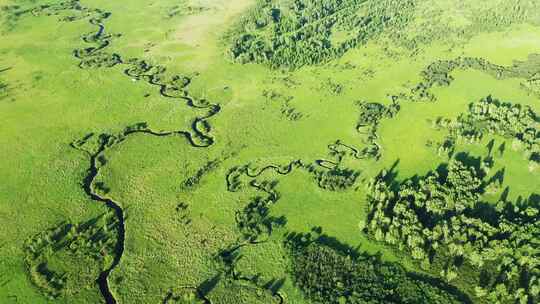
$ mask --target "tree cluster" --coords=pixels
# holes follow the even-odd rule
[[[315,242],[303,245],[292,246],[292,273],[295,284],[302,290],[306,297],[314,303],[342,304],[347,303],[369,304],[408,303],[460,303],[457,297],[427,281],[408,273],[399,264],[383,262],[379,256],[342,252],[340,248],[335,248]]]
[[[528,106],[522,106],[518,104],[506,103],[488,96],[488,97],[469,105],[469,111],[459,116],[455,121],[448,119],[439,118],[435,123],[435,127],[448,129],[452,140],[460,139],[470,142],[478,142],[487,134],[492,134],[502,136],[506,138],[512,139],[525,149],[529,163],[539,165],[540,163],[540,117]]]
[[[286,224],[286,220],[285,216],[277,217],[270,215],[270,206],[278,201],[271,195],[264,197],[255,197],[240,211],[236,211],[236,221],[238,229],[242,235],[242,239],[251,243],[258,243],[269,237],[275,228],[284,226]]]
[[[378,136],[377,131],[379,124],[383,119],[392,118],[400,111],[400,105],[394,99],[393,103],[386,106],[380,103],[368,102],[359,102],[357,103],[360,108],[360,113],[356,127],[357,131],[365,135],[366,137],[365,142],[367,146],[361,152],[363,158],[370,158],[379,159],[381,156],[381,148],[377,142]]]
[[[201,292],[194,288],[181,288],[181,289],[173,291],[172,290],[167,294],[162,303],[165,304],[203,304],[208,303],[204,297],[201,297]]]
[[[243,63],[253,62],[266,64],[274,68],[281,67],[297,68],[301,66],[321,63],[340,56],[348,50],[366,42],[390,27],[402,27],[410,20],[414,5],[414,0],[401,1],[393,0],[376,1],[372,0],[332,0],[328,1],[298,0],[284,3],[276,0],[264,0],[259,3],[239,24],[235,30],[229,34],[231,42],[229,53],[235,61]],[[346,32],[345,39],[334,39],[335,32]]]
[[[221,164],[223,162],[219,159],[214,159],[207,162],[200,168],[191,176],[184,180],[181,184],[181,188],[185,190],[190,189],[192,189],[196,187],[200,184],[202,178],[206,175],[217,169]]]
[[[419,178],[408,179],[402,182],[393,181],[390,173],[384,171],[369,184],[369,217],[365,230],[377,240],[385,242],[409,253],[427,270],[440,271],[440,275],[449,282],[457,279],[461,274],[472,280],[475,296],[485,299],[491,303],[539,303],[540,295],[540,205],[537,196],[532,196],[528,201],[508,202],[503,197],[497,204],[492,205],[481,200],[488,184],[486,180],[486,170],[479,166],[468,165],[461,161],[451,160],[448,165],[440,167],[438,171]]]
[[[371,126],[372,128],[376,128],[381,120],[385,118],[392,118],[398,113],[400,109],[400,105],[397,103],[393,103],[387,106],[379,103],[367,102],[358,102],[358,106],[360,107],[360,113],[357,125],[357,127]]]
[[[91,287],[101,271],[107,268],[115,253],[117,240],[116,233],[118,222],[116,216],[111,212],[86,222],[78,224],[65,223],[57,227],[43,232],[27,240],[25,244],[25,260],[31,282],[44,294],[50,298],[55,298],[79,292],[81,288],[88,287],[80,284],[89,284]],[[71,271],[68,267],[57,267],[63,263],[69,263],[68,260],[77,260],[81,264]]]
[[[525,88],[533,82],[540,73],[540,55],[532,54],[524,61],[515,61],[511,66],[502,66],[494,64],[482,58],[472,57],[461,57],[451,60],[441,60],[434,62],[421,72],[422,81],[411,89],[411,95],[406,98],[416,101],[435,101],[436,97],[429,90],[435,86],[447,86],[451,84],[454,79],[451,74],[456,70],[462,70],[471,69],[484,72],[498,79],[519,78],[528,79],[524,86]]]
[[[344,168],[340,168],[338,165],[330,169],[323,168],[323,169],[318,168],[312,165],[307,168],[308,172],[312,173],[314,178],[317,182],[318,186],[322,189],[332,191],[345,190],[353,186],[360,175],[360,172],[352,169]]]

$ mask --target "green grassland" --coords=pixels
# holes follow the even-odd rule
[[[279,303],[538,303],[540,299],[540,199],[540,55],[540,1],[356,0],[179,0],[104,1],[100,0],[0,0],[0,303]],[[450,229],[452,236],[436,237],[436,229]]]

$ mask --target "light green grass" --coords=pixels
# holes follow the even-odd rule
[[[242,210],[256,192],[248,187],[237,193],[227,191],[225,176],[231,167],[249,164],[285,163],[298,158],[307,163],[329,158],[327,145],[339,140],[362,149],[362,137],[355,128],[360,113],[356,101],[391,103],[390,96],[406,91],[420,80],[420,71],[438,59],[452,59],[461,55],[481,57],[501,65],[507,65],[539,50],[540,29],[532,25],[510,26],[502,32],[482,33],[464,41],[458,39],[454,48],[437,41],[421,47],[418,56],[398,45],[389,45],[385,37],[348,52],[342,57],[320,66],[304,67],[294,71],[272,70],[261,65],[233,63],[224,55],[226,44],[221,37],[253,2],[244,0],[184,2],[211,8],[195,15],[166,18],[168,12],[178,2],[140,0],[124,2],[85,0],[82,4],[112,12],[106,22],[107,33],[122,33],[109,48],[124,58],[144,58],[166,66],[170,71],[191,76],[190,94],[221,104],[221,112],[209,120],[216,143],[208,149],[192,148],[183,136],[161,137],[139,134],[133,135],[104,153],[107,163],[101,168],[96,182],[102,182],[111,191],[101,194],[119,202],[126,215],[125,250],[120,263],[110,276],[111,289],[120,303],[155,303],[163,301],[169,291],[185,286],[194,287],[224,270],[217,257],[220,250],[235,244],[239,235],[234,212]],[[0,301],[31,303],[96,303],[102,300],[97,284],[90,278],[79,283],[87,289],[69,298],[48,300],[31,284],[23,258],[25,240],[64,221],[81,222],[103,213],[107,207],[88,198],[81,186],[90,164],[85,154],[70,147],[70,143],[91,132],[117,134],[130,125],[144,121],[154,130],[190,130],[192,120],[205,112],[159,96],[158,88],[143,81],[134,81],[123,74],[124,65],[106,69],[81,70],[72,54],[73,49],[85,46],[79,35],[95,30],[86,20],[60,24],[55,16],[20,17],[14,30],[2,34],[0,68],[11,67],[0,76],[13,89],[8,92],[14,101],[0,100],[0,227],[0,297]],[[307,172],[297,171],[285,176],[270,175],[279,180],[277,190],[282,198],[270,209],[271,215],[287,217],[287,225],[274,233],[268,243],[244,248],[237,268],[244,273],[261,273],[264,278],[286,278],[281,293],[292,303],[307,303],[286,272],[288,255],[281,243],[285,232],[309,232],[312,227],[320,226],[326,234],[346,244],[372,253],[382,251],[386,260],[402,262],[412,271],[418,267],[391,249],[371,241],[361,233],[358,224],[365,219],[365,181],[397,162],[398,179],[427,173],[445,160],[425,145],[428,140],[441,140],[447,133],[432,128],[428,120],[441,116],[453,118],[466,111],[469,103],[491,95],[501,100],[528,105],[540,113],[539,99],[520,89],[521,79],[497,80],[484,73],[470,70],[453,72],[454,81],[450,86],[432,89],[438,100],[434,103],[401,102],[401,110],[395,118],[382,121],[378,131],[382,160],[347,161],[346,165],[362,173],[354,188],[333,192],[320,189]],[[506,167],[505,186],[510,187],[510,198],[527,197],[540,189],[540,170],[530,172],[520,152],[511,150],[509,142],[503,157],[495,157],[496,169]],[[212,159],[220,159],[219,167],[203,175],[197,187],[185,190],[180,184]],[[290,106],[304,115],[297,121],[289,120],[280,112],[287,97]],[[481,145],[459,145],[458,150],[481,156],[487,154],[484,141]],[[447,18],[459,28],[468,26],[468,19],[456,14]],[[176,209],[181,202],[188,205],[188,225]],[[262,95],[265,90],[281,94],[283,98],[270,100]],[[335,95],[327,83],[342,85],[342,92]],[[454,3],[437,1],[441,7],[457,9]],[[214,292],[227,294],[227,287],[219,285]],[[417,12],[418,26],[426,12]],[[31,7],[30,1],[16,1]],[[487,199],[495,202],[498,193]],[[191,29],[200,26],[196,36]],[[12,2],[0,0],[1,6]]]

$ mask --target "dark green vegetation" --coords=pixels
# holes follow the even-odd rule
[[[137,0],[122,2],[99,0],[0,0],[0,216],[0,303],[188,303],[193,304],[424,303],[534,304],[539,302],[540,140],[540,0],[315,1],[307,0]]]
[[[297,1],[283,1],[265,0],[259,2],[255,8],[237,25],[238,29],[230,33],[232,44],[229,52],[234,60],[243,63],[253,62],[267,64],[272,67],[285,67],[296,68],[306,65],[321,63],[341,56],[350,49],[354,48],[375,38],[385,30],[390,31],[404,27],[411,17],[411,13],[414,8],[414,0],[399,1],[391,0],[376,1],[366,0]]]
[[[516,23],[532,21],[538,23],[540,5],[532,1],[518,1],[511,3],[492,3],[487,7],[478,8],[464,4],[470,10],[484,10],[483,14],[471,14],[471,24],[464,28],[441,22],[435,25],[409,25],[414,19],[413,13],[419,4],[416,0],[397,1],[393,0],[374,1],[370,0],[294,1],[286,1],[264,0],[259,2],[236,26],[228,35],[231,45],[229,53],[234,60],[243,63],[253,62],[266,64],[275,68],[280,67],[297,68],[305,65],[318,64],[340,57],[349,50],[365,44],[373,39],[388,38],[391,43],[398,45],[414,52],[418,52],[421,46],[437,41],[449,42],[453,39],[469,39],[476,33],[484,31],[496,31]],[[444,15],[444,10],[438,11],[435,7],[430,17],[436,19],[438,15]]]
[[[393,172],[383,172],[369,184],[369,215],[366,229],[374,238],[407,251],[427,270],[440,270],[440,274],[446,281],[465,280],[471,283],[478,298],[486,298],[489,302],[500,301],[526,303],[535,303],[539,301],[540,276],[538,243],[540,207],[538,194],[512,203],[504,195],[494,206],[482,200],[482,196],[492,183],[501,183],[505,173],[497,172],[488,176],[493,159],[470,159],[467,155],[461,154],[447,164],[443,164],[434,172],[422,177],[417,177],[398,182],[393,179]]]
[[[540,131],[538,127],[540,119],[532,109],[528,106],[523,107],[518,104],[504,103],[489,96],[477,102],[470,104],[468,113],[460,115],[454,122],[448,119],[438,118],[434,123],[437,128],[441,128],[448,129],[450,134],[446,139],[442,147],[446,152],[453,149],[455,142],[459,140],[471,143],[475,143],[479,142],[488,134],[498,135],[513,140],[512,146],[516,149],[522,149],[525,153],[525,159],[529,161],[529,166],[531,170],[540,165]],[[504,153],[504,147],[499,147],[499,153]]]
[[[10,87],[5,80],[6,79],[2,79],[2,73],[10,70],[12,68],[0,68],[0,102],[5,100],[9,100],[9,95]],[[11,99],[12,101],[14,100],[12,99]]]
[[[0,82],[0,100],[1,100],[5,99],[8,95],[7,96],[8,91],[8,87],[6,83]]]
[[[515,61],[512,66],[505,67],[491,63],[482,58],[460,57],[454,60],[437,61],[429,65],[421,74],[423,81],[411,90],[411,95],[400,96],[413,101],[435,101],[436,97],[429,90],[436,86],[449,86],[455,78],[451,75],[453,71],[471,69],[481,71],[488,74],[497,79],[521,78],[526,80],[522,85],[523,89],[527,90],[532,93],[537,94],[535,82],[540,72],[540,55],[536,54],[531,54],[526,61]]]
[[[104,204],[109,208],[113,210],[119,223],[118,232],[118,244],[114,250],[116,254],[109,268],[104,267],[97,280],[101,291],[107,303],[115,303],[116,300],[109,287],[108,277],[110,273],[119,263],[124,250],[125,232],[124,213],[119,203],[109,198],[101,196],[99,192],[108,192],[107,188],[100,182],[96,183],[94,181],[99,172],[100,167],[106,164],[106,160],[103,154],[107,149],[122,142],[130,135],[140,133],[161,137],[175,135],[184,135],[194,147],[207,147],[213,144],[213,139],[207,134],[211,129],[206,119],[219,112],[220,108],[217,104],[211,104],[205,100],[198,100],[191,97],[186,89],[190,82],[188,77],[180,75],[170,75],[166,73],[166,68],[158,65],[152,65],[144,60],[134,58],[127,60],[125,64],[129,66],[124,73],[136,80],[143,80],[159,88],[159,93],[164,97],[184,100],[191,108],[209,109],[205,116],[195,118],[192,123],[193,133],[182,131],[152,131],[145,122],[126,127],[124,131],[117,135],[101,134],[96,136],[92,133],[70,145],[76,149],[85,152],[90,159],[90,167],[87,175],[83,182],[83,187],[88,196],[93,200]],[[97,27],[97,31],[81,36],[84,42],[96,45],[91,47],[77,49],[73,51],[74,56],[80,60],[79,68],[83,69],[98,68],[111,68],[118,64],[124,64],[119,54],[109,53],[105,50],[110,44],[113,36],[105,33],[104,21],[110,17],[110,13],[97,9],[91,9],[84,6],[77,0],[73,0],[52,5],[42,5],[30,10],[18,11],[20,15],[30,13],[35,16],[39,16],[43,14],[48,16],[69,13],[59,18],[60,22],[71,22],[81,19],[88,18],[90,24]],[[46,264],[38,260],[34,263],[28,263],[33,281],[49,296],[53,298],[65,295],[61,292],[66,280],[46,268]],[[41,280],[48,282],[40,285]],[[40,275],[46,279],[39,278]]]
[[[286,235],[284,247],[289,255],[294,284],[302,290],[306,297],[316,303],[458,303],[469,300],[463,295],[453,295],[454,289],[436,280],[412,273],[410,274],[397,264],[383,262],[380,256],[371,256],[367,254],[360,254],[357,250],[340,243],[333,239],[321,234],[321,228],[313,228],[313,234],[319,234],[315,237],[311,234],[290,233]],[[276,190],[279,180],[258,180],[266,171],[274,171],[281,176],[289,175],[293,170],[305,167],[301,161],[295,161],[284,167],[270,165],[252,173],[248,167],[232,170],[228,176],[229,191],[238,191],[242,184],[239,173],[243,172],[252,179],[248,184],[262,194],[251,199],[247,206],[236,213],[236,222],[242,234],[242,240],[231,248],[222,252],[222,257],[230,269],[230,276],[235,280],[245,280],[256,285],[261,283],[258,276],[244,277],[235,270],[244,246],[255,246],[269,241],[274,231],[286,226],[287,218],[271,216],[270,211],[273,204],[279,203],[280,195]],[[274,294],[279,295],[278,291],[283,282],[282,280],[272,280],[262,285]]]
[[[364,157],[379,159],[381,156],[381,148],[377,141],[378,137],[377,133],[377,129],[382,119],[389,119],[395,116],[399,111],[400,107],[393,96],[393,103],[389,107],[379,103],[359,102],[358,105],[360,108],[360,115],[356,127],[357,131],[364,136],[364,142],[366,146],[359,155],[358,151],[355,151],[356,157],[360,159]]]
[[[249,165],[232,168],[227,175],[226,178],[229,191],[238,191],[244,184],[241,179],[244,175],[251,178],[255,178],[268,170],[274,170],[280,175],[286,175],[295,169],[300,169],[310,174],[320,188],[325,190],[332,191],[345,190],[353,186],[360,175],[360,172],[342,166],[343,162],[346,157],[352,157],[358,159],[363,159],[368,152],[363,151],[359,151],[355,148],[342,143],[338,140],[336,143],[328,145],[329,155],[334,159],[316,159],[313,163],[307,164],[300,160],[293,161],[284,167],[273,165],[266,166],[253,173]],[[257,188],[257,184],[253,185],[253,180],[250,185]]]
[[[449,286],[432,279],[407,272],[401,267],[395,264],[382,261],[380,256],[373,256],[366,254],[360,254],[354,250],[335,242],[324,236],[320,236],[313,240],[311,234],[303,235],[292,235],[288,237],[292,254],[292,272],[296,283],[314,303],[456,303],[466,303],[470,301],[461,295],[452,295]],[[323,243],[330,243],[331,248]]]
[[[43,232],[29,239],[25,245],[26,256],[25,260],[28,266],[30,278],[35,285],[45,294],[52,299],[62,296],[73,296],[81,287],[89,289],[93,287],[94,282],[101,272],[108,268],[112,262],[117,251],[116,246],[116,236],[118,232],[118,223],[115,214],[105,214],[87,222],[78,224],[66,223],[52,229]]]

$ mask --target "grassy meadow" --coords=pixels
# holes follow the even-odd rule
[[[351,40],[348,46],[319,55],[316,47],[323,49],[328,37],[318,37],[321,19],[311,16],[295,30],[314,45],[304,56],[321,59],[315,63],[290,66],[271,56],[301,56],[293,51],[301,42],[283,38],[277,24],[298,9],[289,1],[228,0],[135,0],[124,2],[97,0],[0,0],[0,227],[0,303],[300,303],[361,303],[339,281],[328,290],[346,290],[338,296],[314,295],[295,273],[298,266],[292,234],[309,234],[312,243],[331,248],[359,264],[368,261],[402,269],[410,280],[469,303],[494,303],[490,297],[497,283],[476,291],[470,282],[479,272],[473,267],[456,269],[459,276],[451,278],[435,262],[427,268],[404,247],[379,240],[365,227],[372,217],[370,184],[384,170],[394,172],[394,188],[409,178],[421,179],[461,153],[480,159],[492,156],[493,164],[484,180],[503,170],[501,182],[494,190],[478,192],[478,202],[523,204],[534,210],[522,224],[530,224],[539,208],[540,182],[540,151],[540,63],[526,59],[540,51],[539,1],[450,1],[444,0],[412,1],[405,17],[398,14],[400,1],[329,1],[339,6],[350,2],[355,14],[328,13],[327,20],[342,18],[352,24],[326,21],[340,42]],[[455,119],[469,111],[469,105],[488,97],[529,108],[537,115],[530,147],[516,134],[484,132],[482,139],[472,142],[458,138],[449,153],[439,153],[435,144],[445,140],[450,131],[432,126],[437,118]],[[431,64],[463,57],[481,58],[486,65],[442,71],[449,83],[433,81],[424,91],[435,97],[431,102],[418,99],[415,88],[428,82],[423,73]],[[398,103],[399,111],[362,122],[366,102],[385,110]],[[241,62],[231,54],[232,41],[256,40],[244,50],[253,59]],[[523,303],[536,303],[535,289],[507,285],[508,291],[527,295]],[[510,71],[516,61],[526,62],[525,67],[507,77],[494,77],[494,71]],[[372,303],[419,303],[409,299],[386,297]],[[315,17],[321,9],[314,0],[301,0]],[[129,59],[145,60],[139,76],[125,71],[137,65]],[[122,58],[110,66],[100,65],[101,55]],[[280,11],[281,17],[269,16],[263,2]],[[272,40],[286,51],[267,54]],[[446,303],[443,297],[427,297],[424,303]],[[540,253],[534,247],[522,255],[539,259]],[[358,31],[362,23],[354,18],[376,20]],[[178,90],[177,79],[189,79],[189,83]],[[400,21],[379,24],[387,15]],[[531,275],[540,273],[537,263],[531,264]],[[87,55],[77,57],[75,50],[86,48]],[[412,289],[394,287],[405,295]],[[520,303],[503,297],[500,303]],[[165,96],[169,89],[181,97]],[[84,68],[81,61],[96,65]]]

